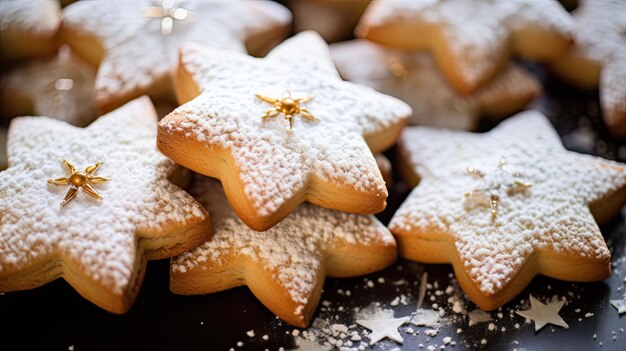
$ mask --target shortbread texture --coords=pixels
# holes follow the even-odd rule
[[[546,35],[534,37],[538,41],[545,40],[548,33],[566,41],[573,39],[574,27],[572,18],[556,0],[488,0],[484,1],[464,0],[378,0],[373,1],[362,18],[356,31],[357,35],[368,38],[368,31],[372,28],[389,26],[418,25],[424,29],[424,33],[406,33],[407,38],[413,36],[428,38],[423,43],[439,55],[452,57],[453,62],[438,62],[439,66],[448,65],[455,65],[455,69],[467,86],[463,92],[467,93],[484,81],[486,76],[491,76],[495,68],[513,53],[520,53],[517,41],[520,40],[519,33],[531,30]]]
[[[490,295],[502,289],[522,267],[534,251],[544,252],[548,251],[573,257],[581,257],[609,261],[610,253],[589,208],[626,187],[626,169],[624,165],[594,157],[566,151],[548,120],[538,112],[528,111],[513,117],[486,134],[474,134],[417,127],[406,129],[400,140],[401,152],[421,181],[394,216],[389,226],[392,231],[418,236],[426,240],[453,240],[463,268],[483,294]],[[484,199],[464,196],[475,188],[490,189],[501,194],[497,215],[492,220],[488,193]],[[508,186],[513,178],[533,184],[527,190],[507,193]],[[467,173],[468,166],[486,173],[481,180]],[[495,172],[501,159],[506,159],[506,172]]]
[[[162,132],[179,135],[231,153],[237,168],[232,174],[240,177],[244,192],[258,214],[265,216],[273,213],[298,193],[315,182],[350,188],[363,193],[386,193],[385,185],[372,153],[368,145],[369,139],[381,135],[394,126],[402,125],[411,112],[410,107],[399,100],[379,93],[370,88],[342,81],[334,67],[327,44],[314,32],[304,32],[282,43],[262,60],[230,51],[225,51],[188,44],[181,49],[181,63],[191,74],[200,91],[200,95],[177,109],[159,123]],[[319,121],[309,121],[296,114],[292,133],[287,130],[288,123],[281,114],[265,120],[261,117],[272,105],[258,99],[256,93],[279,99],[287,93],[300,98],[312,96],[312,100],[303,104]],[[394,142],[395,135],[382,143],[378,139],[376,149],[386,148]]]
[[[332,56],[339,72],[344,79],[369,86],[381,92],[398,98],[408,103],[414,111],[408,123],[415,125],[467,130],[474,130],[482,117],[498,117],[517,112],[541,91],[540,84],[529,72],[519,65],[510,63],[485,86],[470,94],[463,96],[451,87],[439,70],[431,54],[422,52],[418,53],[410,53],[376,44],[365,40],[354,40],[330,45]]]
[[[240,0],[230,1],[208,0],[174,1],[175,6],[190,11],[186,20],[173,20],[172,33],[164,34],[161,29],[161,18],[148,16],[149,7],[160,7],[161,1],[141,0],[94,0],[74,3],[66,8],[63,15],[63,28],[73,35],[92,37],[97,38],[104,51],[100,64],[96,80],[96,98],[98,102],[104,104],[113,99],[128,95],[140,95],[148,92],[165,79],[167,80],[176,67],[179,46],[184,42],[190,41],[227,49],[245,52],[244,41],[253,36],[286,26],[291,22],[291,14],[281,5],[267,1]],[[80,52],[79,43],[70,42]]]
[[[156,116],[148,98],[141,98],[103,116],[86,128],[76,128],[66,123],[45,117],[22,117],[14,120],[10,128],[8,153],[11,166],[0,174],[0,290],[12,290],[10,286],[4,286],[2,280],[18,274],[22,274],[47,261],[64,261],[81,270],[75,274],[86,277],[113,294],[122,296],[136,274],[136,262],[142,259],[138,239],[165,237],[175,228],[203,221],[207,215],[201,206],[188,194],[171,183],[167,178],[178,168],[175,164],[160,154],[155,148],[156,128]],[[104,162],[96,174],[111,180],[94,186],[104,199],[97,200],[80,191],[72,201],[62,207],[61,202],[69,187],[47,184],[47,180],[69,176],[61,163],[65,158],[79,170],[100,161]]]
[[[198,247],[172,259],[171,266],[172,272],[179,273],[177,279],[185,279],[185,273],[208,269],[217,270],[214,274],[219,275],[219,267],[229,266],[235,260],[246,267],[243,271],[258,270],[267,275],[288,295],[295,307],[293,314],[300,315],[306,305],[316,302],[317,298],[311,301],[316,287],[322,284],[326,271],[337,271],[341,268],[327,266],[340,264],[347,259],[338,256],[340,248],[357,247],[362,256],[357,255],[350,259],[368,261],[367,257],[376,256],[376,251],[395,250],[395,241],[389,230],[372,215],[356,215],[323,208],[310,204],[303,204],[281,222],[267,231],[261,232],[255,231],[239,220],[231,208],[220,184],[217,180],[204,177],[197,177],[189,192],[204,205],[211,215],[213,230],[213,238]],[[369,268],[365,263],[357,274],[365,274]],[[245,284],[243,273],[240,273],[241,284]],[[317,277],[320,271],[324,272],[321,281]],[[234,279],[228,275],[225,280]],[[193,279],[193,274],[189,274],[189,279]]]
[[[5,117],[13,117],[17,113],[21,115],[42,115],[65,121],[77,126],[85,126],[97,117],[97,113],[93,93],[95,74],[95,69],[72,53],[68,47],[63,47],[57,56],[28,62],[7,72],[0,77],[0,100],[2,104],[0,110]],[[15,101],[21,101],[25,99],[29,101],[29,111],[25,111],[22,107],[14,107]]]
[[[13,1],[0,1],[0,31],[2,35],[0,46],[1,60],[10,59],[14,60],[51,54],[57,48],[57,34],[60,23],[60,5],[58,1],[52,0],[15,0]]]
[[[599,83],[601,104],[604,112],[604,118],[609,128],[618,136],[626,136],[626,2],[618,0],[581,0],[579,6],[574,12],[574,18],[576,25],[576,44],[562,60],[555,63],[554,70],[559,74],[576,84],[586,87],[596,87]],[[601,73],[592,77],[584,78],[593,72],[597,72],[596,65],[601,67]]]

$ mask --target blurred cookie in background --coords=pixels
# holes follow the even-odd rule
[[[270,46],[288,35],[292,18],[288,10],[273,1],[221,1],[203,0],[187,1],[165,0],[158,1],[144,0],[93,0],[89,1],[79,1],[64,8],[61,36],[79,56],[98,68],[95,83],[96,104],[103,111],[110,111],[141,95],[148,95],[156,101],[165,100],[175,101],[172,75],[176,71],[180,44],[189,41],[220,48],[255,54],[265,52]]]
[[[599,87],[600,91],[600,100],[605,123],[613,135],[626,138],[626,2],[622,0],[589,0],[580,2],[579,6],[573,13],[576,26],[576,44],[562,58],[551,65],[552,71],[564,80],[583,89],[593,89]]]
[[[93,91],[94,87],[95,71],[91,66],[76,56],[69,47],[63,46],[56,57],[37,59],[15,67],[0,77],[0,116],[6,119],[18,116],[31,115],[45,115],[65,121],[77,126],[85,126],[97,117]]]
[[[296,32],[311,30],[318,32],[327,42],[334,42],[348,39],[352,37],[352,33],[360,17],[371,0],[287,0],[286,3],[293,13],[294,19],[294,28]]]
[[[552,62],[564,53],[571,46],[574,35],[574,23],[570,14],[555,0],[499,0],[485,1],[463,0],[376,0],[369,5],[354,31],[357,36],[371,41],[409,51],[427,51],[432,52],[438,66],[450,84],[462,94],[469,94],[486,84],[502,70],[514,56],[541,62]]]
[[[20,0],[18,1],[0,1],[0,30],[1,34],[0,47],[0,63],[12,62],[23,59],[51,55],[58,49],[59,43],[57,35],[60,23],[60,3],[55,0]]]
[[[538,80],[522,66],[511,62],[487,84],[473,93],[463,96],[451,87],[442,74],[430,53],[407,53],[386,47],[364,40],[356,40],[331,44],[331,53],[338,70],[344,79],[369,86],[381,92],[394,96],[408,103],[414,110],[408,124],[465,130],[476,130],[481,118],[503,118],[521,110],[541,92],[541,86]]]

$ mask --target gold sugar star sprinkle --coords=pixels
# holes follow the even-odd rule
[[[92,185],[98,184],[111,180],[108,178],[93,175],[97,170],[101,166],[102,162],[98,162],[95,164],[88,167],[83,171],[77,171],[75,167],[63,158],[63,165],[70,174],[69,177],[65,177],[56,179],[49,179],[48,183],[61,186],[62,185],[71,185],[71,187],[66,194],[61,204],[63,206],[70,202],[78,193],[79,188],[83,188],[84,192],[97,199],[102,199],[102,196],[94,189]]]
[[[393,56],[387,58],[387,67],[390,73],[394,76],[398,78],[405,77],[408,73],[408,69],[406,65],[404,64],[400,58]]]
[[[509,173],[506,168],[506,159],[503,157],[499,160],[497,170],[492,174],[487,175],[484,172],[473,167],[467,167],[466,171],[470,175],[483,180],[483,184],[464,194],[468,198],[488,196],[491,212],[492,220],[495,220],[500,202],[503,194],[511,195],[518,192],[524,191],[533,185],[529,182],[525,182],[517,178],[521,177],[520,172]]]
[[[161,31],[164,35],[168,35],[173,31],[174,21],[179,21],[183,22],[192,20],[192,12],[184,8],[177,6],[176,0],[161,0],[160,5],[150,7],[146,9],[146,16],[152,18],[160,18]]]
[[[272,117],[282,113],[289,122],[287,130],[290,134],[292,131],[295,115],[299,114],[307,120],[318,121],[319,119],[314,116],[305,108],[300,105],[312,100],[313,96],[309,96],[304,98],[292,98],[289,92],[281,99],[277,99],[265,96],[257,93],[255,96],[260,99],[268,103],[273,104],[273,108],[266,111],[261,117],[264,119]]]

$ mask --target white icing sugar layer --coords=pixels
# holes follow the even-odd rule
[[[13,31],[22,33],[24,32],[39,36],[46,36],[53,37],[57,31],[60,21],[60,6],[58,1],[52,0],[15,0],[11,1],[0,1],[0,31]]]
[[[231,150],[243,183],[246,195],[261,215],[271,214],[310,182],[321,181],[351,187],[360,192],[385,192],[385,186],[373,156],[365,140],[384,132],[391,126],[401,123],[412,112],[406,104],[396,99],[376,92],[372,89],[341,81],[333,65],[327,46],[317,34],[306,32],[286,41],[274,50],[263,60],[232,52],[206,48],[196,45],[185,45],[181,51],[181,60],[201,90],[200,96],[178,108],[169,116],[181,118],[167,118],[160,123],[160,127],[169,132],[184,132],[187,137],[222,149]],[[266,119],[260,117],[273,106],[255,97],[257,93],[280,99],[288,91],[295,97],[314,96],[311,100],[303,104],[319,121],[309,121],[296,114],[292,133],[287,132],[288,122],[280,115]]]
[[[547,119],[538,112],[530,111],[512,117],[487,134],[474,134],[417,127],[406,129],[400,140],[401,152],[422,180],[394,216],[390,224],[390,229],[435,239],[433,232],[448,233],[454,238],[459,256],[469,276],[478,283],[481,291],[488,294],[497,292],[513,277],[534,250],[548,250],[567,255],[608,259],[610,255],[601,233],[589,210],[589,204],[607,197],[626,186],[626,167],[617,163],[566,151]],[[492,193],[500,196],[496,216],[491,216],[490,203]],[[522,191],[511,190],[514,179],[529,183],[529,187]],[[483,201],[474,201],[476,197],[464,195],[476,189],[484,196]],[[484,173],[484,177],[468,174],[467,166]],[[502,159],[506,160],[505,172],[496,171]]]
[[[302,308],[306,305],[317,283],[316,274],[320,269],[325,270],[323,264],[329,251],[338,246],[360,245],[365,246],[386,246],[393,245],[394,239],[387,229],[374,216],[349,214],[306,204],[300,206],[279,224],[264,232],[254,231],[238,219],[230,207],[219,181],[197,176],[190,191],[210,212],[213,226],[213,238],[194,249],[174,258],[171,265],[172,271],[184,273],[192,270],[225,265],[230,260],[245,259],[273,274],[279,285],[288,291],[293,301]]]
[[[158,152],[155,147],[156,129],[156,117],[148,99],[143,98],[134,101],[115,111],[100,118],[85,129],[77,128],[56,120],[44,117],[22,117],[14,120],[9,133],[9,157],[12,167],[0,173],[0,277],[18,273],[41,261],[61,258],[80,268],[81,272],[115,294],[123,294],[132,276],[138,252],[138,236],[164,236],[172,226],[183,225],[206,218],[202,208],[193,198],[166,179],[178,167]],[[104,199],[97,200],[80,191],[74,199],[62,208],[60,204],[69,187],[48,184],[46,180],[69,176],[61,163],[65,158],[79,170],[100,161],[104,162],[95,175],[110,177],[110,181],[94,186]]]

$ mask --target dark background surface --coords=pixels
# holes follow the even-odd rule
[[[232,347],[237,350],[289,349],[295,346],[291,333],[295,328],[284,324],[255,299],[248,289],[244,287],[205,296],[182,297],[169,293],[168,259],[149,263],[143,286],[135,304],[127,314],[119,316],[104,311],[82,298],[63,279],[34,290],[0,295],[0,350],[227,350]],[[399,347],[405,350],[425,350],[430,345],[441,347],[443,337],[450,336],[457,346],[447,346],[446,351],[478,348],[502,350],[626,350],[626,315],[619,316],[616,309],[609,304],[609,299],[620,299],[626,291],[626,207],[619,216],[601,229],[613,254],[613,274],[605,281],[585,284],[564,282],[544,277],[536,277],[526,290],[502,309],[504,317],[493,321],[497,328],[489,331],[488,322],[468,327],[468,316],[454,314],[444,295],[435,297],[435,301],[446,310],[446,317],[435,337],[427,338],[423,331],[430,328],[410,326],[420,335],[407,335],[405,325],[399,329],[405,340],[402,346],[388,340],[379,343],[371,349],[378,350]],[[427,271],[429,283],[437,282],[443,290],[450,282],[451,267],[447,265],[424,265],[401,260],[384,271],[364,277],[349,279],[327,279],[323,296],[337,323],[354,324],[353,307],[363,308],[377,301],[388,308],[391,301],[402,294],[407,297],[408,304],[393,307],[397,318],[414,312],[420,275]],[[626,141],[611,140],[600,115],[597,91],[582,92],[546,78],[540,69],[532,67],[545,83],[545,93],[532,105],[548,115],[568,149],[626,162]],[[535,334],[533,324],[524,324],[524,319],[518,316],[511,317],[508,311],[520,308],[520,299],[527,299],[529,293],[544,301],[555,295],[570,300],[559,313],[570,326],[569,330],[548,326]],[[379,217],[386,224],[409,191],[400,179],[396,179],[394,189],[390,191],[389,206]],[[497,123],[485,120],[479,129],[486,132]],[[426,307],[431,308],[434,289],[428,291]],[[315,317],[327,318],[330,313],[319,308]],[[407,285],[397,286],[390,282],[406,279]],[[352,291],[350,298],[340,293],[339,289]],[[393,163],[394,149],[386,153]],[[375,281],[374,287],[367,287],[366,280]],[[245,334],[250,330],[256,331],[253,338]],[[474,309],[473,304],[467,303],[467,311]],[[573,1],[564,1],[571,10]],[[338,312],[337,306],[345,307],[343,312]],[[261,339],[267,333],[268,341]],[[240,341],[244,344],[240,347],[235,345]]]
[[[136,303],[127,314],[119,316],[104,311],[82,298],[63,279],[34,290],[0,295],[0,350],[168,350],[227,350],[232,347],[238,350],[288,349],[294,346],[292,332],[294,328],[283,323],[261,305],[245,287],[205,296],[183,297],[169,293],[168,260],[149,263],[145,281]],[[605,281],[585,284],[565,282],[538,276],[521,295],[503,308],[504,318],[495,320],[496,330],[489,330],[487,322],[468,327],[467,316],[459,315],[444,321],[436,337],[427,338],[423,331],[430,328],[412,327],[422,332],[416,336],[406,334],[406,326],[399,328],[405,340],[402,349],[411,350],[420,349],[418,344],[441,346],[443,337],[450,336],[457,344],[446,349],[481,348],[503,350],[626,350],[626,326],[626,314],[621,317],[609,303],[609,299],[620,299],[626,291],[626,208],[621,215],[601,229],[613,254],[613,274]],[[449,284],[451,269],[449,265],[424,265],[401,260],[386,270],[369,276],[350,279],[327,279],[323,298],[338,317],[337,323],[354,324],[352,308],[368,306],[372,302],[380,302],[384,307],[401,294],[407,296],[408,304],[394,307],[396,317],[408,315],[415,309],[419,275],[427,271],[430,283],[437,282],[442,290]],[[543,111],[549,116],[568,148],[613,159],[626,160],[626,145],[610,139],[603,124],[598,107],[597,91],[582,92],[552,81],[547,81],[544,95],[535,102],[534,107]],[[548,326],[536,334],[531,324],[524,324],[524,319],[518,316],[511,317],[508,311],[519,308],[521,299],[531,293],[542,301],[554,296],[567,297],[569,301],[561,311],[561,315],[570,326],[569,330]],[[389,208],[379,216],[385,224],[408,192],[401,180],[397,178],[394,190],[390,192]],[[446,310],[446,317],[454,316],[444,294],[435,298],[436,302]],[[391,349],[401,346],[387,340],[374,346],[374,350]],[[399,287],[389,283],[403,278],[409,283]],[[487,121],[480,129],[489,130],[496,123]],[[351,290],[351,297],[337,293],[338,289]],[[367,288],[364,280],[373,280],[375,287]],[[255,337],[245,335],[248,330],[255,330]],[[429,291],[426,307],[433,303],[428,299],[435,289]],[[345,311],[337,312],[336,306],[345,306]],[[386,153],[393,161],[394,149]],[[469,302],[467,311],[476,308]],[[593,313],[592,317],[584,318],[585,313]],[[385,278],[385,283],[377,282],[380,277]],[[238,341],[244,342],[242,347],[236,347]],[[513,326],[519,322],[520,330]],[[541,78],[543,73],[535,69]],[[268,340],[261,339],[267,333]]]

